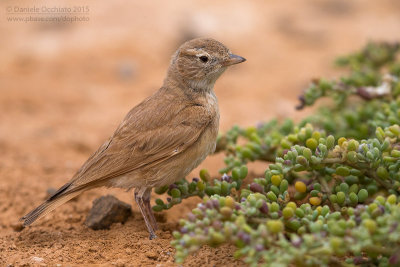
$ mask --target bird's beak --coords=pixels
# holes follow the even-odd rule
[[[229,59],[225,60],[223,63],[224,66],[228,66],[244,62],[245,60],[246,62],[246,59],[240,56],[233,54],[229,54]]]

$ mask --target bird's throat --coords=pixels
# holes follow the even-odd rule
[[[187,81],[188,85],[188,86],[192,91],[197,92],[202,92],[207,93],[212,91],[215,83],[215,80],[211,81],[207,79],[203,79],[205,80],[191,80]]]

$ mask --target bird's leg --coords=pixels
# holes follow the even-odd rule
[[[150,200],[150,194],[145,192],[149,190],[145,188],[138,189],[136,189],[134,195],[135,193],[135,200],[138,205],[144,219],[147,228],[150,234],[150,240],[156,238],[155,230],[151,222],[151,216],[148,211],[148,207],[146,206],[146,202],[144,196],[146,195],[148,198],[147,202],[151,201]]]
[[[146,190],[143,196],[143,199],[147,213],[150,218],[150,223],[151,223],[154,230],[158,230],[158,226],[152,209],[150,203],[151,191],[153,190],[149,189],[147,190]]]

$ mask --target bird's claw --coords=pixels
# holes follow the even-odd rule
[[[150,233],[149,239],[152,240],[157,238],[156,234],[152,233]]]

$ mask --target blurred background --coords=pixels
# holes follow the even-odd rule
[[[0,228],[7,233],[12,232],[11,223],[41,201],[48,187],[58,187],[68,180],[87,158],[109,136],[130,109],[161,86],[172,54],[185,40],[197,37],[212,37],[222,42],[234,53],[245,57],[247,61],[228,70],[216,84],[215,91],[219,101],[221,113],[221,130],[225,131],[235,124],[246,126],[274,118],[300,118],[305,114],[294,110],[297,97],[313,77],[334,77],[340,74],[333,66],[333,60],[339,55],[350,53],[371,40],[400,41],[400,0],[352,0],[242,1],[177,1],[88,1],[19,1],[1,0],[0,5],[0,133]],[[222,156],[212,156],[200,166],[210,169],[214,176],[222,165]],[[32,21],[37,17],[50,18],[65,16],[77,21]],[[74,8],[77,14],[54,14],[55,8]],[[96,191],[85,196],[88,208],[92,199],[104,191]],[[25,10],[36,6],[40,12]]]

